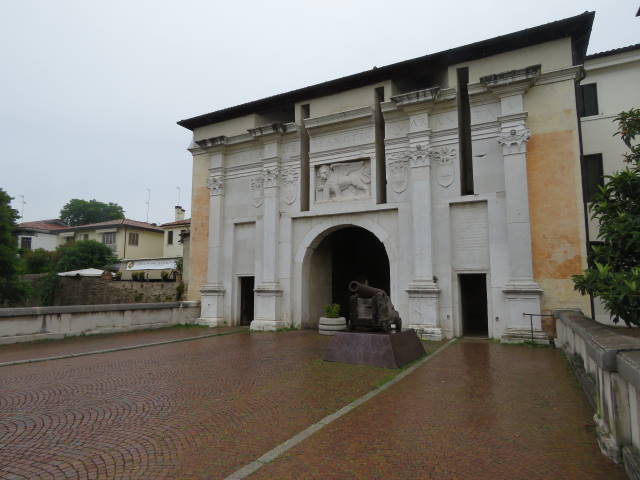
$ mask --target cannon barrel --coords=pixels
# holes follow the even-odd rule
[[[351,281],[348,286],[350,292],[358,295],[363,298],[369,298],[373,297],[377,295],[382,295],[386,296],[386,292],[384,290],[369,286],[356,281]]]

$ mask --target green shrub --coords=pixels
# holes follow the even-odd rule
[[[328,318],[339,318],[340,316],[340,306],[341,305],[333,303],[335,304],[329,304],[325,306],[325,317]]]

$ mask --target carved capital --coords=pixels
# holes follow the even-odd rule
[[[522,153],[526,153],[526,145],[531,135],[530,129],[526,128],[517,129],[513,128],[508,131],[503,131],[497,139],[498,143],[502,145],[504,155],[511,154]]]
[[[207,180],[207,186],[210,191],[211,196],[224,195],[224,184],[222,176],[210,174]]]
[[[268,167],[263,170],[263,184],[264,188],[268,188],[277,187],[279,178],[280,171],[279,167],[276,166],[272,167]]]
[[[418,144],[410,150],[408,154],[409,156],[410,166],[413,168],[428,166],[430,165],[430,148],[425,145]]]

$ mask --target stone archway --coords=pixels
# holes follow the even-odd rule
[[[305,237],[297,252],[294,267],[294,323],[303,328],[312,328],[316,325],[326,303],[340,303],[344,314],[346,308],[346,283],[358,274],[363,274],[368,277],[372,285],[385,289],[393,299],[397,295],[396,276],[396,251],[387,233],[377,224],[365,221],[316,226]],[[368,257],[377,257],[377,261],[373,259],[367,263]]]

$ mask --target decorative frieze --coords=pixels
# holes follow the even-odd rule
[[[369,160],[352,161],[329,164],[324,164],[316,167],[316,202],[325,202],[351,200],[366,198],[370,198],[370,189],[371,179],[370,164]]]
[[[227,136],[219,136],[215,137],[204,139],[194,142],[202,148],[208,148],[227,144]]]
[[[407,189],[408,185],[409,175],[408,173],[409,157],[406,152],[400,152],[389,155],[387,158],[389,184],[394,192],[401,193]]]
[[[522,128],[518,130],[514,128],[508,131],[503,131],[497,139],[498,143],[503,146],[503,154],[526,153],[526,145],[531,135],[530,129],[526,128]]]
[[[298,185],[299,172],[297,167],[288,167],[283,169],[281,174],[282,186],[282,199],[285,204],[290,205],[294,203],[297,197]]]
[[[223,176],[210,174],[207,180],[207,186],[210,192],[210,196],[224,195],[224,187]]]

